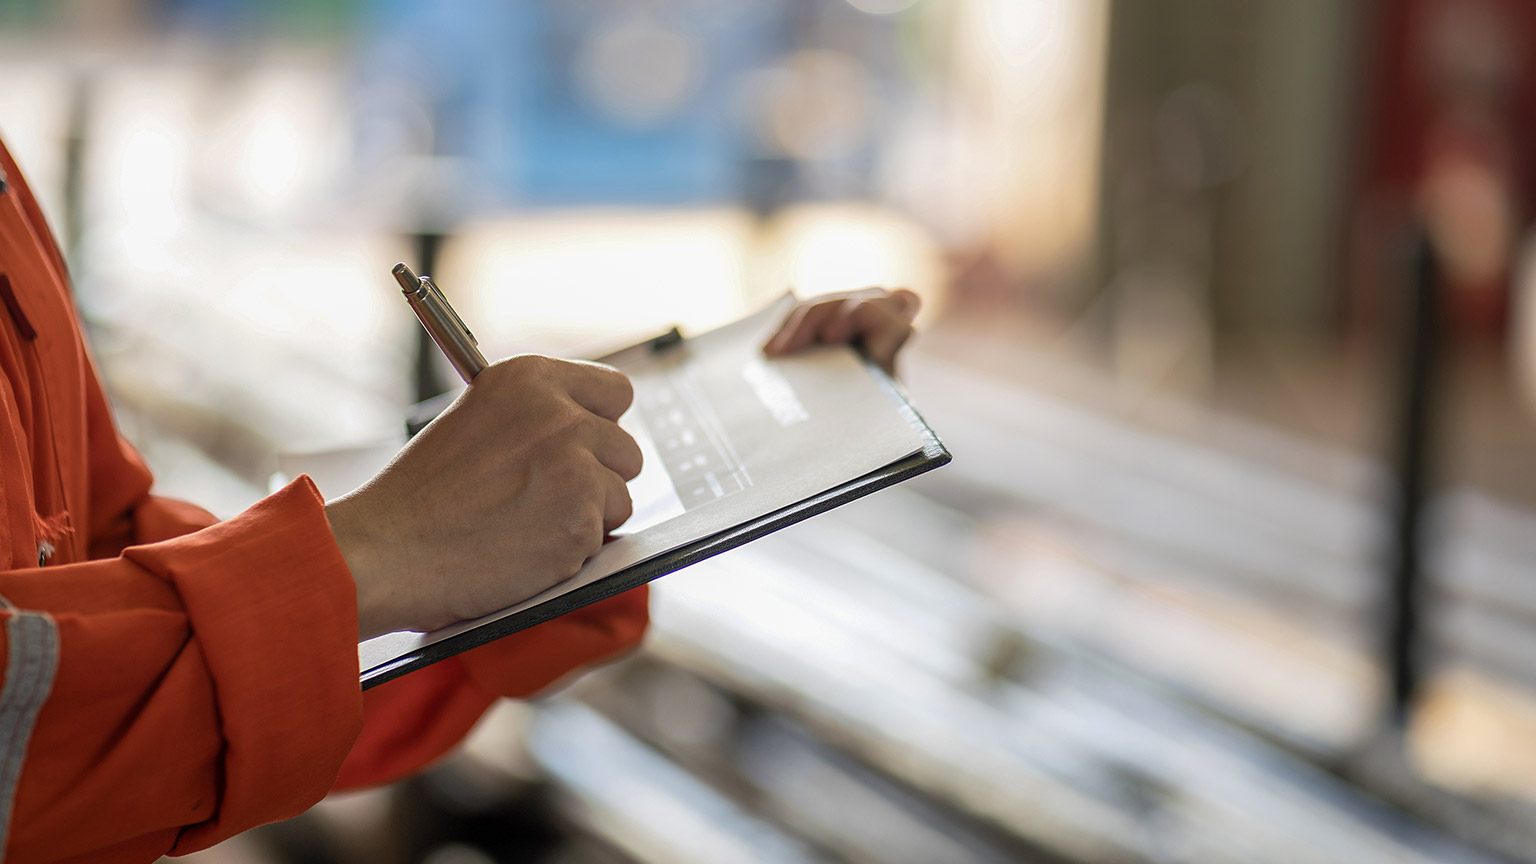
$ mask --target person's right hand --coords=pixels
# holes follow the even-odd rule
[[[508,607],[572,576],[601,546],[605,535],[629,518],[632,506],[625,482],[640,473],[641,453],[637,444],[616,422],[633,400],[632,386],[620,372],[603,365],[524,355],[497,362],[483,371],[453,405],[413,439],[389,465],[365,485],[325,506],[332,530],[357,584],[360,638],[401,630],[431,630]]]

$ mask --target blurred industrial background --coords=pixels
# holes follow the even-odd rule
[[[125,428],[157,471],[162,489],[231,516],[264,495],[278,454],[366,444],[396,435],[410,405],[451,385],[387,275],[396,259],[438,276],[489,350],[589,356],[677,324],[695,331],[743,314],[790,285],[803,294],[875,284],[912,286],[927,304],[902,374],[915,401],[955,454],[952,466],[658,582],[646,648],[543,699],[500,707],[449,761],[401,786],[329,799],[309,814],[194,856],[200,864],[574,862],[1536,862],[1536,124],[1536,5],[1515,0],[0,0],[0,130],[30,175],[70,259],[81,308]]]

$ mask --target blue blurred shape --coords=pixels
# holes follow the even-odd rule
[[[481,203],[557,206],[603,203],[662,205],[718,201],[740,197],[740,168],[750,147],[740,111],[733,108],[736,87],[745,72],[782,54],[788,4],[782,0],[662,0],[644,5],[607,0],[527,0],[523,2],[388,0],[365,5],[366,37],[360,58],[362,105],[420,106],[432,131],[418,155],[462,158],[474,173],[477,193],[495,198]],[[365,135],[359,147],[366,154],[371,146]]]

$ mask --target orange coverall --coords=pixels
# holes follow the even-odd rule
[[[198,507],[150,494],[151,474],[119,434],[78,328],[61,256],[15,163],[0,143],[0,387],[0,670],[0,830],[6,862],[70,860],[143,861],[204,848],[250,827],[299,814],[333,789],[384,783],[416,770],[453,747],[497,697],[535,693],[573,669],[635,646],[647,625],[646,592],[632,591],[360,693],[354,582],[328,528],[321,495],[304,476],[223,524]]]

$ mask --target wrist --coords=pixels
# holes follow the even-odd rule
[[[353,578],[356,590],[359,641],[405,628],[404,622],[397,620],[396,605],[386,587],[390,584],[385,574],[384,566],[387,556],[379,554],[379,543],[372,535],[368,522],[358,513],[354,504],[347,496],[324,504],[324,509],[332,534]]]

